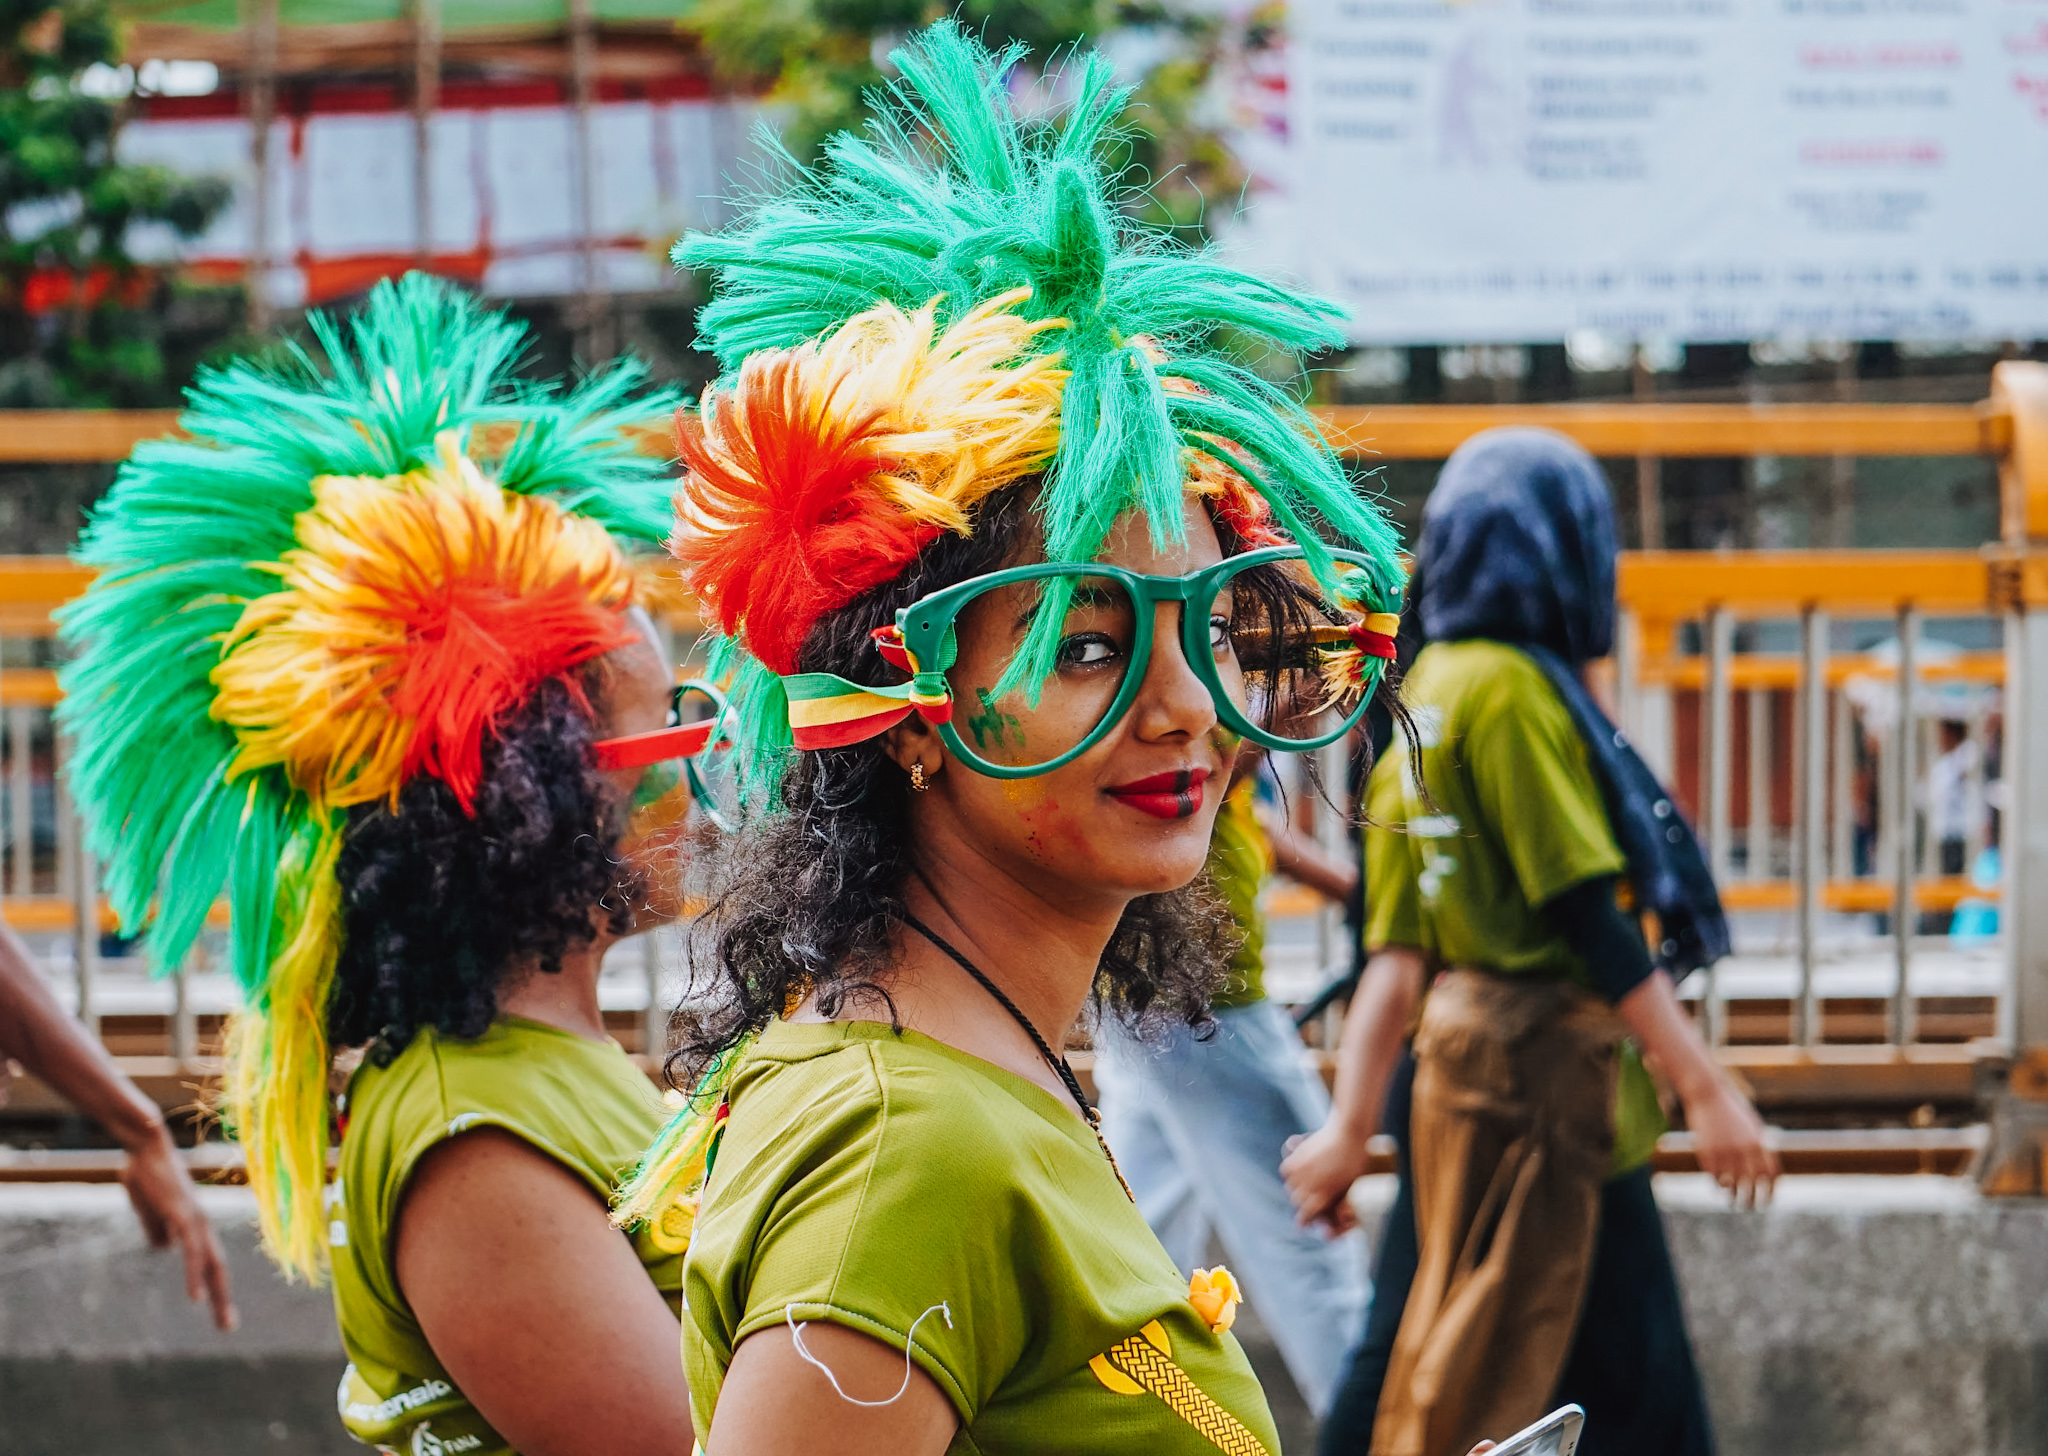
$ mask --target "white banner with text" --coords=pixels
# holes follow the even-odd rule
[[[2048,0],[1291,0],[1285,74],[1284,229],[1259,228],[1255,252],[1350,307],[1358,343],[1558,340],[1582,329],[1639,339],[2048,337]]]

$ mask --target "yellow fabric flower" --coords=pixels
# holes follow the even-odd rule
[[[1227,1331],[1233,1326],[1237,1307],[1243,1300],[1233,1276],[1226,1267],[1219,1265],[1212,1269],[1195,1269],[1191,1277],[1189,1291],[1190,1302],[1213,1331],[1219,1333]]]

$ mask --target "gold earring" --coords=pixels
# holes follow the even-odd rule
[[[925,792],[929,787],[921,761],[915,761],[912,766],[910,774],[911,784],[914,791]]]

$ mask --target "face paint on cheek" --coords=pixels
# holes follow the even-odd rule
[[[649,766],[642,774],[631,799],[630,812],[637,815],[659,803],[677,789],[682,779],[682,770],[676,761],[663,761]]]
[[[996,780],[1004,797],[1012,806],[1022,810],[1027,807],[1036,807],[1046,800],[1047,790],[1042,780],[1037,778]]]
[[[1026,827],[1025,844],[1028,853],[1035,859],[1046,863],[1052,856],[1056,847],[1063,844],[1084,848],[1088,837],[1071,815],[1064,813],[1058,800],[1047,798],[1041,804],[1020,814],[1019,819]]]
[[[991,736],[998,747],[1009,747],[1008,735],[1014,731],[1015,747],[1021,749],[1026,745],[1018,716],[1001,712],[996,706],[989,691],[984,688],[976,688],[975,694],[983,709],[981,713],[969,717],[966,721],[978,749],[985,749]]]

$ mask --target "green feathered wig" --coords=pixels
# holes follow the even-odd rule
[[[674,406],[673,397],[635,398],[643,371],[626,362],[564,393],[514,380],[526,330],[448,285],[414,274],[378,288],[352,323],[311,316],[326,366],[294,347],[277,368],[243,361],[202,373],[180,423],[185,437],[140,444],[91,520],[78,555],[100,575],[61,621],[76,658],[64,671],[60,720],[78,743],[69,781],[123,928],[143,931],[159,971],[180,963],[224,889],[231,909],[231,962],[245,1001],[229,1032],[226,1115],[245,1151],[267,1245],[287,1270],[317,1277],[325,1241],[321,1205],[329,1140],[327,1007],[341,935],[335,860],[350,807],[395,797],[416,774],[439,777],[469,806],[492,728],[541,684],[634,637],[623,617],[634,581],[615,537],[658,541],[670,517],[663,465],[635,451],[622,427]],[[471,428],[510,425],[488,459]]]
[[[1118,205],[1123,195],[1101,162],[1129,93],[1112,85],[1108,61],[1092,54],[1081,63],[1075,102],[1059,122],[1026,121],[1013,109],[1008,80],[1023,51],[990,52],[946,21],[891,55],[898,72],[867,135],[833,137],[819,166],[762,200],[728,233],[684,238],[675,261],[710,273],[715,293],[698,326],[725,369],[719,385],[677,422],[683,477],[673,549],[719,630],[713,661],[731,669],[744,785],[765,802],[795,739],[784,682],[818,620],[904,572],[941,532],[971,533],[978,504],[1001,486],[1032,479],[1048,560],[1092,562],[1118,518],[1139,510],[1161,546],[1183,538],[1186,495],[1198,493],[1247,545],[1298,543],[1324,588],[1335,589],[1331,544],[1363,551],[1372,567],[1343,583],[1388,652],[1404,574],[1388,522],[1359,494],[1300,403],[1215,347],[1224,329],[1294,352],[1340,344],[1337,311],[1137,227]],[[738,1054],[716,1062],[619,1196],[615,1220],[659,1219],[669,1235],[687,1238],[691,1203],[718,1144],[721,1086]],[[1043,679],[1064,611],[1055,584],[997,694]],[[910,708],[897,705],[856,725],[877,732]],[[1364,687],[1378,683],[1382,657],[1374,656]]]
[[[748,783],[762,789],[792,743],[783,677],[818,619],[901,572],[942,531],[971,532],[975,505],[997,487],[1034,475],[1047,559],[1093,561],[1118,517],[1141,510],[1160,545],[1183,536],[1183,495],[1197,489],[1251,543],[1293,539],[1328,586],[1327,543],[1360,548],[1376,562],[1375,611],[1397,607],[1402,574],[1390,525],[1358,492],[1299,401],[1214,346],[1225,330],[1292,352],[1339,345],[1338,311],[1138,227],[1118,205],[1125,195],[1101,161],[1128,96],[1099,54],[1081,60],[1075,102],[1059,122],[1027,121],[1013,108],[1008,84],[1022,47],[995,54],[944,21],[891,55],[901,77],[886,90],[867,134],[834,136],[819,166],[762,199],[727,233],[686,236],[673,253],[679,265],[709,272],[715,290],[698,327],[725,370],[719,386],[677,420],[683,477],[673,549],[717,626],[713,663],[731,671]],[[1003,690],[1048,668],[1061,607],[1056,585]]]

